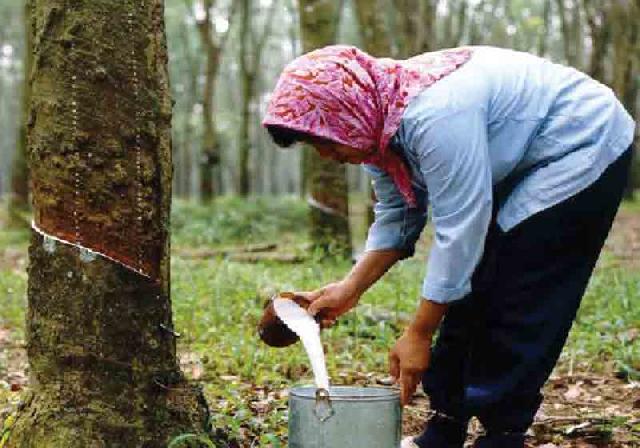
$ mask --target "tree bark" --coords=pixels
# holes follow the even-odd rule
[[[27,149],[26,142],[26,131],[27,111],[30,95],[30,85],[29,80],[31,68],[32,53],[31,25],[30,14],[31,0],[26,0],[25,3],[23,17],[25,32],[25,45],[22,100],[22,111],[18,128],[18,138],[15,155],[13,160],[11,174],[11,193],[8,206],[9,226],[14,227],[24,227],[26,222],[25,217],[29,210],[29,177],[26,153]]]
[[[208,430],[208,410],[201,391],[188,383],[178,367],[170,301],[169,225],[171,193],[171,109],[162,0],[79,2],[35,0],[32,11],[34,54],[28,126],[28,154],[33,183],[34,223],[29,250],[27,336],[31,389],[24,398],[4,448],[131,447],[165,448],[172,437],[184,432],[203,433]]]
[[[350,257],[352,252],[348,213],[348,186],[345,166],[333,161],[321,158],[317,153],[307,148],[303,168],[304,177],[307,181],[307,188],[309,203],[311,207],[311,236],[314,249],[324,252],[329,252]],[[341,9],[340,2],[329,0],[299,0],[301,35],[303,46],[303,51],[308,52],[335,42],[338,20]]]

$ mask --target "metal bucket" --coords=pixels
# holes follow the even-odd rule
[[[332,387],[329,392],[313,387],[298,387],[289,391],[289,448],[396,448],[400,446],[402,415],[399,392],[390,388],[373,387],[369,388],[355,387]]]

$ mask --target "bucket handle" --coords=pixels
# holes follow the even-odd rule
[[[316,417],[319,421],[323,423],[332,417],[335,413],[331,403],[330,396],[329,392],[323,388],[317,388],[315,395],[315,402],[314,413]]]

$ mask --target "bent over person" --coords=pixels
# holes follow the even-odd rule
[[[464,47],[428,53],[406,60],[375,58],[351,46],[329,46],[296,58],[283,71],[272,95],[263,123],[276,143],[284,148],[301,141],[313,145],[322,157],[362,165],[373,177],[376,197],[375,220],[369,231],[365,253],[345,278],[307,294],[312,314],[322,311],[330,322],[355,306],[362,294],[397,261],[412,255],[430,206],[434,233],[417,313],[390,352],[390,374],[400,383],[402,404],[408,403],[420,380],[435,412],[422,434],[405,440],[402,446],[428,448],[463,447],[470,417],[477,416],[486,432],[476,440],[475,447],[523,447],[525,434],[542,400],[541,389],[556,363],[619,205],[629,171],[635,123],[609,88],[578,71],[526,53],[491,47]],[[433,348],[431,339],[438,328],[440,333]]]

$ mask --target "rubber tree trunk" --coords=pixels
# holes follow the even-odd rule
[[[250,125],[251,115],[250,104],[254,94],[254,88],[255,74],[248,60],[250,56],[251,11],[252,5],[252,0],[241,0],[240,60],[241,76],[240,82],[242,91],[241,118],[239,141],[239,147],[240,151],[239,160],[239,192],[242,197],[248,197],[251,187],[251,177],[250,162],[251,146]]]
[[[579,7],[577,3],[573,2],[570,3],[565,0],[556,0],[556,6],[560,20],[562,35],[562,40],[564,51],[564,55],[568,64],[579,69],[581,65],[581,50],[582,46],[580,30],[579,13]]]
[[[613,72],[612,87],[618,97],[623,103],[630,114],[637,119],[637,99],[639,91],[640,65],[640,26],[637,21],[640,14],[640,1],[615,0],[611,4],[611,21],[613,52]],[[630,179],[626,191],[626,197],[631,198],[640,180],[640,166],[635,152],[633,160]]]
[[[239,192],[242,197],[247,197],[252,190],[256,191],[259,185],[256,179],[261,168],[254,158],[255,163],[251,164],[253,142],[251,132],[254,115],[252,111],[252,105],[256,102],[257,88],[264,46],[268,39],[272,29],[273,22],[278,5],[278,1],[273,1],[266,14],[265,22],[261,31],[256,33],[252,18],[257,10],[253,0],[241,0],[239,4],[240,14],[240,81],[242,94],[241,117],[239,136]]]
[[[333,161],[323,159],[314,151],[306,149],[303,166],[304,177],[308,183],[306,188],[311,209],[311,237],[314,248],[318,250],[351,257],[352,251],[348,211],[348,186],[345,166]],[[335,43],[336,34],[341,2],[330,0],[299,0],[301,35],[304,52]]]
[[[208,410],[201,391],[186,381],[178,366],[170,300],[169,225],[171,190],[171,111],[162,0],[94,1],[34,0],[32,12],[34,27],[34,56],[28,126],[28,152],[33,185],[34,227],[29,248],[27,335],[30,389],[25,395],[4,448],[131,447],[165,448],[172,437],[184,432],[202,433],[208,429]]]
[[[218,172],[220,162],[219,147],[217,143],[214,119],[214,107],[215,83],[219,67],[219,61],[222,49],[217,45],[213,35],[211,14],[214,6],[213,0],[204,0],[205,18],[197,23],[198,29],[205,54],[205,75],[202,102],[203,106],[203,128],[202,151],[200,163],[201,178],[201,198],[204,203],[210,202],[217,193],[214,184],[219,179],[214,179],[214,174]]]
[[[603,83],[607,83],[605,68],[605,63],[607,60],[607,53],[609,48],[611,37],[610,16],[610,5],[606,5],[601,2],[592,0],[583,0],[583,9],[585,13],[586,20],[589,27],[592,44],[589,60],[589,75]]]
[[[541,31],[538,38],[537,53],[539,56],[544,57],[546,56],[548,49],[548,43],[552,12],[551,7],[551,0],[544,0],[543,7]]]
[[[184,108],[183,112],[184,116],[182,132],[184,136],[184,143],[180,149],[182,162],[180,167],[181,189],[183,193],[183,197],[189,199],[195,193],[192,187],[193,179],[192,181],[193,174],[196,169],[196,158],[193,139],[194,133],[194,126],[191,119],[198,96],[198,78],[200,70],[199,59],[198,55],[193,50],[189,41],[190,26],[185,22],[181,27],[180,35],[182,44],[182,50],[186,63],[182,74],[187,80],[183,99],[184,103]]]
[[[438,43],[436,42],[435,21],[436,6],[433,0],[398,0],[393,2],[395,11],[397,51],[397,57],[404,58],[414,56],[423,52],[432,51],[438,48]],[[378,15],[384,12],[378,10]]]
[[[29,208],[29,178],[26,153],[26,134],[27,106],[29,102],[30,94],[30,86],[29,79],[31,68],[31,56],[32,46],[30,14],[31,0],[26,0],[25,5],[23,18],[25,30],[25,45],[22,100],[22,111],[18,128],[18,138],[15,155],[13,160],[11,174],[11,193],[8,206],[9,218],[9,225],[12,227],[24,227],[27,222],[24,217],[28,214]]]
[[[370,54],[377,57],[391,57],[391,39],[389,30],[385,23],[385,11],[383,2],[380,0],[355,0],[354,4],[364,44],[364,49]],[[367,190],[366,221],[367,227],[371,226],[375,220],[374,211],[374,206],[376,199],[374,191],[369,181]]]

